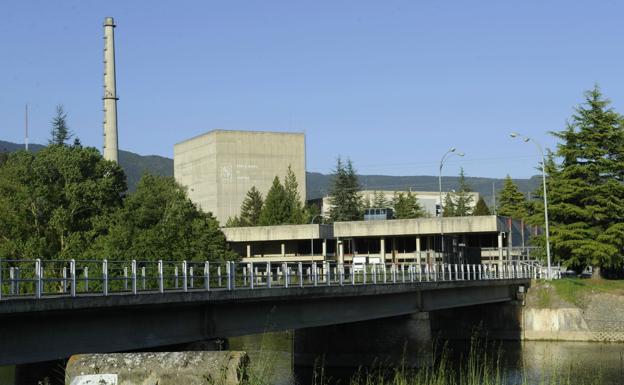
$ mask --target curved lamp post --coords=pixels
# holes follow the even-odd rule
[[[443,214],[442,188],[442,172],[443,166],[445,161],[453,155],[455,155],[463,157],[465,154],[462,152],[456,152],[456,148],[452,147],[443,155],[440,161],[439,168],[439,196],[440,216],[439,214],[440,222],[441,246],[441,251],[444,252],[444,242],[443,238],[444,234],[443,229],[443,224],[442,220]]]
[[[518,138],[522,139],[525,143],[532,142],[535,144],[542,158],[542,168],[543,190],[544,211],[545,225],[546,243],[547,265],[547,279],[551,279],[551,256],[550,252],[549,231],[548,209],[547,200],[546,174],[545,169],[545,158],[544,153],[542,147],[539,142],[538,142],[532,138],[524,136],[515,132],[513,132],[509,135],[513,138]]]

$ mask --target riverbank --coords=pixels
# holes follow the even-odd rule
[[[565,278],[560,280],[548,281],[537,281],[533,283],[525,298],[525,305],[522,310],[522,340],[575,341],[602,342],[624,342],[624,281],[616,280]]]

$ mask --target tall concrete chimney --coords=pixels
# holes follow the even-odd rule
[[[118,162],[118,141],[117,118],[117,103],[116,86],[115,63],[114,38],[114,31],[115,25],[112,17],[106,17],[104,23],[104,89],[103,102],[104,120],[103,124],[104,128],[104,136],[103,155],[105,159]]]

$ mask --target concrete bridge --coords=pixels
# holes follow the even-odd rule
[[[129,269],[116,269],[118,274],[111,274],[110,262],[104,261],[98,275],[92,270],[86,282],[78,266],[86,266],[87,262],[69,261],[65,274],[51,275],[43,261],[34,261],[34,275],[27,275],[24,270],[31,262],[21,264],[22,273],[13,273],[7,282],[7,265],[0,264],[0,288],[4,288],[0,304],[0,365],[24,364],[64,358],[77,353],[139,350],[206,340],[273,331],[310,328],[386,318],[445,309],[512,301],[529,285],[533,273],[528,266],[505,265],[492,269],[479,265],[425,265],[403,264],[352,266],[327,263],[260,265],[225,262],[221,264],[203,263],[204,270],[194,269],[186,262],[157,262],[157,275],[151,277],[143,272],[151,267],[136,261],[127,261]],[[172,264],[180,268],[171,270]]]

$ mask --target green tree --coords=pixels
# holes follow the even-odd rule
[[[219,228],[218,221],[209,213],[204,213],[187,197],[186,190],[171,177],[166,177],[144,174],[138,184],[136,191],[125,199],[123,208],[116,211],[101,223],[101,231],[105,234],[96,240],[87,254],[98,259],[103,258],[126,260],[133,259],[151,261],[160,260],[181,260],[196,261],[234,259],[235,255],[227,246],[225,237]]]
[[[285,190],[280,181],[279,177],[276,176],[273,181],[272,186],[267,194],[260,216],[260,223],[262,226],[288,224],[291,218],[290,207]]]
[[[426,214],[415,195],[410,192],[404,193],[402,192],[396,193],[395,191],[392,203],[394,212],[394,218],[399,219],[406,219],[417,218],[426,216]]]
[[[491,212],[482,196],[480,196],[474,209],[472,215],[477,216],[482,216],[491,215]]]
[[[66,143],[72,136],[72,134],[68,127],[67,122],[67,114],[64,110],[64,107],[61,105],[57,105],[56,109],[56,113],[52,120],[51,137],[48,144],[55,145],[66,145]]]
[[[563,161],[555,165],[551,158],[548,165],[549,177],[547,183],[548,191],[552,253],[562,262],[578,270],[587,265],[606,268],[621,267],[624,263],[622,243],[624,236],[623,220],[624,216],[624,117],[609,107],[610,101],[601,94],[600,90],[597,86],[585,93],[585,102],[578,107],[564,130],[551,133],[560,140],[554,155]]]
[[[0,252],[0,258],[45,259],[66,259],[75,258],[82,253],[99,234],[97,228],[102,219],[121,206],[123,194],[126,189],[125,175],[122,170],[116,163],[104,160],[98,151],[93,148],[50,146],[36,153],[21,151],[10,154],[7,160],[0,168]]]
[[[455,209],[455,216],[468,216],[472,214],[473,206],[473,200],[472,189],[470,185],[466,180],[465,175],[463,168],[461,168],[459,178],[459,188],[457,192],[453,194],[453,197]]]
[[[287,171],[286,176],[284,180],[284,189],[287,201],[287,205],[289,208],[290,217],[287,223],[296,224],[300,224],[304,223],[304,214],[303,205],[298,190],[298,183],[296,179],[296,176],[292,170],[291,166],[289,164]]]
[[[385,193],[382,191],[374,191],[373,194],[372,207],[375,208],[386,208],[390,206],[391,202],[386,199]]]
[[[261,193],[257,190],[255,186],[252,186],[250,190],[247,193],[246,197],[243,202],[241,208],[240,220],[238,226],[257,226],[260,222],[260,217],[262,210],[263,203],[263,199]]]
[[[337,165],[333,172],[333,176],[329,191],[331,208],[330,211],[330,219],[333,221],[347,221],[360,220],[362,217],[362,199],[360,193],[360,185],[355,171],[350,159],[343,163],[340,157],[337,160]]]
[[[517,185],[513,181],[509,175],[507,175],[504,181],[503,187],[499,192],[498,207],[497,211],[498,215],[511,217],[517,219],[527,219],[529,213],[527,200],[524,194],[519,189]]]
[[[453,198],[453,194],[454,193],[450,192],[445,194],[445,196],[443,200],[444,201],[443,206],[443,217],[451,217],[456,216],[456,211],[457,213],[455,202]]]

